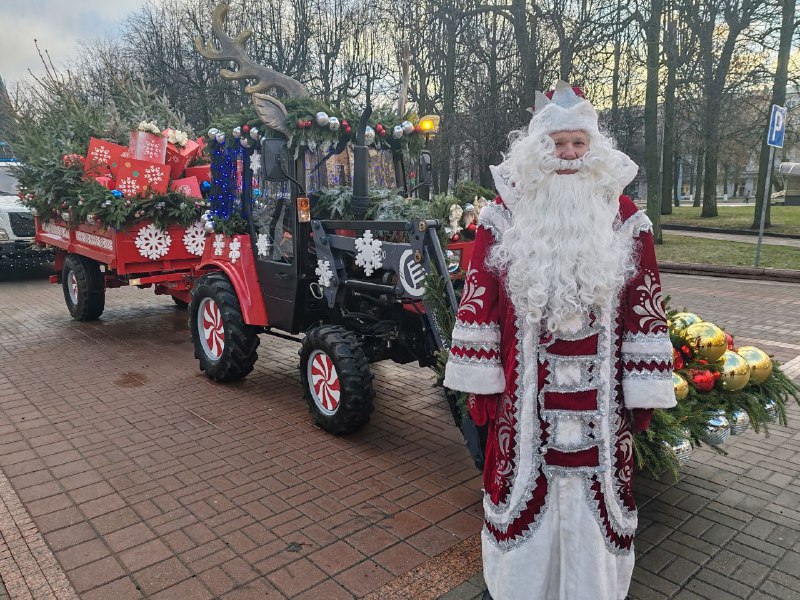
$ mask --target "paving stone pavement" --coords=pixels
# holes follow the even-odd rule
[[[23,509],[8,509],[14,518],[29,518],[11,544],[0,513],[0,570],[10,597],[57,597],[58,569],[80,599],[169,598],[400,598],[392,586],[410,573],[424,579],[426,569],[448,570],[441,557],[459,558],[458,549],[472,547],[480,527],[480,480],[428,372],[413,366],[375,365],[377,400],[372,422],[356,435],[336,439],[313,426],[304,405],[297,370],[297,343],[263,336],[255,371],[244,381],[229,386],[212,383],[196,368],[184,312],[147,290],[110,290],[105,315],[96,323],[76,323],[69,318],[59,289],[36,276],[24,279],[0,271],[0,469],[10,485],[0,498],[17,497]],[[748,434],[728,445],[728,457],[698,451],[679,482],[638,477],[636,488],[640,507],[639,556],[631,598],[792,598],[800,596],[795,576],[800,570],[800,433],[775,427],[768,438]],[[663,279],[676,307],[684,305],[732,331],[739,344],[756,343],[785,363],[800,354],[800,285],[668,275]],[[479,558],[470,553],[469,563],[415,598],[476,598],[482,587]],[[41,575],[26,574],[8,551],[25,545],[40,567]],[[792,423],[800,425],[800,411],[792,409]]]

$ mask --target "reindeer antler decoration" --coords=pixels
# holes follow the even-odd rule
[[[224,25],[229,6],[225,3],[220,3],[215,7],[212,22],[212,29],[221,44],[218,49],[198,36],[194,40],[197,51],[205,58],[215,61],[235,61],[239,66],[239,71],[221,69],[220,74],[225,80],[243,80],[256,79],[258,83],[246,85],[245,91],[251,95],[257,112],[266,125],[286,135],[291,138],[291,133],[285,124],[287,113],[284,105],[276,98],[263,93],[273,87],[280,88],[291,96],[309,96],[305,86],[295,79],[252,61],[246,54],[245,45],[253,33],[248,30],[243,31],[235,37],[231,37],[224,32]]]

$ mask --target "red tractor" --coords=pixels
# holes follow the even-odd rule
[[[378,221],[362,219],[366,208],[369,158],[365,136],[369,105],[355,130],[352,204],[355,220],[322,220],[313,218],[314,207],[306,192],[305,154],[292,158],[279,100],[256,92],[253,99],[261,118],[273,132],[256,143],[241,131],[227,132],[227,143],[211,144],[214,187],[210,198],[217,213],[206,217],[209,235],[192,290],[189,317],[195,355],[203,372],[216,381],[240,380],[253,369],[262,332],[286,338],[302,333],[299,368],[308,406],[318,425],[332,434],[355,432],[371,418],[374,395],[370,363],[386,359],[401,363],[416,361],[422,366],[434,367],[449,332],[440,331],[435,308],[424,290],[431,277],[438,277],[448,310],[454,314],[458,306],[449,274],[469,258],[463,248],[448,261],[436,234],[441,223],[433,218],[407,221]],[[218,60],[236,60],[242,67],[242,74],[226,72],[229,78],[260,77],[259,88],[279,87],[296,94],[301,84],[248,61],[240,48],[246,36],[231,39],[223,33],[224,5],[215,12],[214,30],[225,52],[197,46],[205,56]],[[483,454],[473,423],[460,412],[453,397],[448,397],[457,424],[461,426],[477,463]],[[245,233],[223,234],[214,230],[232,219],[244,224]],[[233,201],[224,190],[239,189]]]

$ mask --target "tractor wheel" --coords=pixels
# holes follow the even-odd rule
[[[235,381],[243,378],[252,371],[257,358],[257,349],[260,342],[256,327],[245,324],[239,302],[234,289],[227,277],[221,273],[210,273],[197,279],[192,290],[189,321],[195,356],[200,362],[200,368],[211,379],[221,382]]]
[[[79,255],[71,254],[65,259],[62,271],[62,286],[66,304],[69,311],[73,318],[80,321],[88,321],[97,319],[104,312],[105,296],[105,290],[104,277],[97,262]]]
[[[373,376],[370,371],[368,359],[354,333],[340,326],[323,325],[309,331],[303,340],[300,352],[300,373],[308,406],[318,425],[329,433],[342,434],[354,432],[367,423],[374,409],[373,400],[375,395],[372,384]]]

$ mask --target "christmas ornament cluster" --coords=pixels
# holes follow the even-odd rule
[[[159,223],[176,222],[184,224],[196,221],[207,204],[205,197],[210,189],[210,168],[202,164],[203,140],[191,140],[187,133],[169,128],[161,131],[154,122],[143,121],[129,134],[129,145],[125,146],[101,138],[90,137],[85,152],[62,155],[60,168],[53,168],[47,175],[47,181],[41,181],[38,189],[25,189],[20,192],[20,198],[35,214],[46,220],[61,220],[71,227],[84,223],[104,228],[122,229],[142,220],[149,219]],[[62,190],[56,195],[48,190]]]
[[[718,449],[733,435],[740,435],[750,428],[760,432],[776,422],[786,426],[786,402],[792,398],[800,402],[800,389],[781,372],[778,364],[764,351],[754,346],[736,346],[733,337],[713,323],[705,321],[695,313],[669,311],[668,327],[673,349],[673,384],[678,405],[672,409],[654,412],[653,426],[646,432],[637,436],[639,466],[658,474],[667,465],[675,472],[677,464],[688,462],[694,446],[704,443]]]

